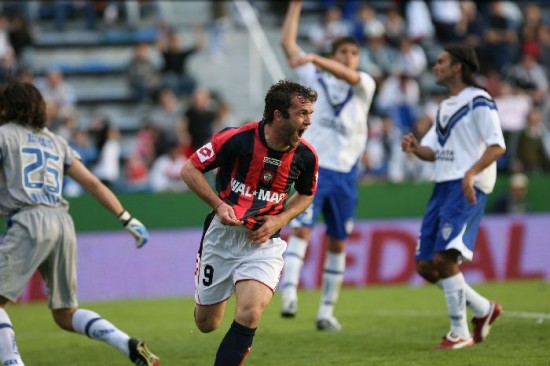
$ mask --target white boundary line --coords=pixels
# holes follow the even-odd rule
[[[393,316],[412,317],[421,316],[428,317],[443,316],[447,313],[441,311],[427,310],[416,311],[414,310],[405,310],[401,311],[397,310],[398,311],[378,311],[374,312],[375,315],[380,316]],[[540,321],[546,320],[550,320],[550,313],[529,312],[523,311],[512,311],[504,310],[501,316],[508,317],[526,319],[536,319]]]

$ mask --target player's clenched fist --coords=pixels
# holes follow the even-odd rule
[[[401,143],[402,151],[407,152],[414,152],[415,150],[418,146],[418,141],[415,136],[411,133],[407,133],[409,134],[404,135]]]
[[[137,219],[133,217],[126,211],[118,216],[119,221],[123,224],[124,228],[132,234],[136,240],[135,244],[138,249],[145,245],[149,239],[149,235],[148,231],[144,225]]]

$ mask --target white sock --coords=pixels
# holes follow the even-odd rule
[[[23,366],[24,364],[22,359],[19,353],[15,339],[15,335],[11,321],[8,315],[4,309],[0,307],[0,360],[2,361],[2,365],[10,365]]]
[[[78,333],[86,335],[90,338],[102,341],[109,344],[123,353],[128,356],[129,354],[128,342],[130,338],[127,334],[121,331],[108,321],[104,319],[99,315],[92,311],[84,309],[79,309],[73,314],[72,323],[74,330]]]
[[[328,252],[324,265],[322,293],[321,302],[317,317],[318,319],[330,317],[333,315],[334,307],[337,301],[342,283],[344,278],[345,264],[346,256],[345,252],[337,253]]]
[[[296,236],[291,236],[288,240],[288,245],[285,254],[285,263],[281,282],[282,294],[284,299],[289,300],[295,300],[297,297],[297,287],[298,287],[301,269],[303,265],[305,254],[308,243],[307,241]]]
[[[491,304],[489,300],[482,296],[466,283],[465,282],[466,303],[471,309],[473,313],[474,317],[480,318],[485,316],[489,313]]]
[[[484,317],[489,313],[491,304],[489,300],[482,296],[472,288],[469,284],[465,282],[466,305],[472,310],[474,317]],[[441,280],[435,283],[439,288],[443,288],[441,284]]]
[[[466,284],[462,272],[455,275],[441,280],[440,281],[441,285],[442,285],[446,301],[451,322],[451,331],[456,334],[465,339],[470,337],[466,316],[466,303],[465,288]]]

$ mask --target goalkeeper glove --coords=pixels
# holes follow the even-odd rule
[[[118,216],[118,220],[123,224],[124,228],[132,234],[136,240],[135,244],[138,249],[145,245],[148,241],[149,237],[149,234],[146,228],[140,221],[133,217],[125,210]]]

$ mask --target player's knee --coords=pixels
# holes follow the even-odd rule
[[[432,262],[424,261],[420,261],[416,263],[416,272],[421,276],[427,281],[431,283],[435,283],[439,280],[440,276],[439,277],[439,272],[436,267]]]
[[[52,315],[55,323],[62,329],[68,331],[74,331],[72,324],[73,313],[77,310],[73,308],[67,308],[65,309],[58,309],[52,310]]]
[[[216,322],[208,320],[197,320],[196,318],[195,323],[198,329],[203,333],[208,333],[212,332],[218,328],[221,322]]]
[[[262,309],[259,307],[252,307],[250,308],[244,309],[241,311],[237,311],[235,316],[235,320],[240,324],[249,328],[256,328],[259,323],[262,313]]]
[[[201,315],[198,316],[195,312],[195,323],[197,328],[203,333],[209,333],[215,330],[220,326],[221,322],[222,319],[218,319],[210,317],[200,316]]]

